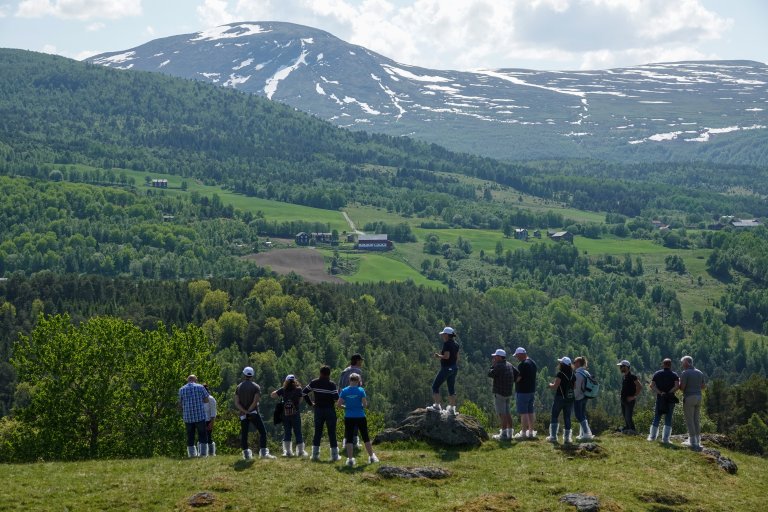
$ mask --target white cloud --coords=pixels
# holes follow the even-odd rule
[[[96,22],[91,24],[90,24],[86,27],[86,31],[91,32],[95,32],[103,30],[106,26],[103,22]]]
[[[545,60],[553,67],[577,65],[582,68],[617,66],[693,58],[714,58],[697,49],[702,42],[720,38],[733,27],[733,22],[704,7],[702,0],[526,0],[298,0],[204,0],[197,10],[198,16],[207,28],[236,21],[287,21],[323,29],[349,42],[361,45],[403,63],[439,68],[509,67],[511,62],[531,62],[533,66]]]
[[[154,27],[150,25],[145,28],[145,32],[147,36],[152,37],[154,37],[156,33],[156,31]]]
[[[24,18],[36,18],[48,16],[64,19],[86,20],[95,19],[117,19],[140,15],[142,11],[141,0],[21,0],[14,15]]]

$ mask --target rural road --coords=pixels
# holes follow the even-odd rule
[[[345,211],[341,211],[352,232],[359,235],[363,234],[364,235],[365,233],[361,231],[357,230],[357,229],[354,223]]]

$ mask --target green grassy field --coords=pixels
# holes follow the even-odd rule
[[[360,254],[360,259],[358,272],[350,276],[341,276],[344,280],[352,283],[373,282],[400,282],[410,280],[416,284],[436,288],[444,288],[443,284],[439,282],[429,280],[409,265],[390,254],[372,253]]]
[[[679,447],[666,448],[657,443],[647,443],[643,436],[631,437],[609,434],[598,441],[604,453],[599,457],[567,451],[541,440],[518,443],[486,442],[481,448],[468,450],[442,449],[419,443],[375,446],[381,464],[368,465],[362,455],[357,460],[363,462],[353,469],[327,462],[328,448],[323,445],[322,462],[288,459],[243,461],[235,454],[203,459],[154,459],[92,461],[65,463],[51,462],[0,466],[4,475],[0,495],[3,511],[143,511],[194,510],[188,500],[197,493],[208,492],[213,503],[195,510],[322,511],[535,511],[572,512],[576,508],[558,501],[566,493],[588,493],[599,497],[602,511],[724,511],[761,511],[768,492],[768,460],[722,450],[738,464],[738,474],[728,475],[704,456]],[[375,471],[382,465],[408,467],[425,466],[446,468],[452,475],[444,480],[404,480],[383,478]]]

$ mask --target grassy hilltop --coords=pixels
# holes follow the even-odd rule
[[[376,511],[381,510],[460,511],[572,511],[576,508],[558,501],[566,493],[585,493],[599,496],[602,511],[761,511],[768,488],[764,476],[768,467],[766,459],[723,451],[740,466],[737,475],[728,475],[704,455],[676,446],[668,448],[641,438],[608,433],[599,440],[604,455],[582,455],[555,447],[543,440],[518,443],[486,442],[481,448],[469,450],[444,450],[420,443],[375,446],[382,463],[367,466],[360,455],[356,469],[327,462],[327,445],[323,447],[321,463],[292,459],[247,462],[232,454],[196,460],[164,458],[8,465],[0,495],[4,511],[94,510],[192,510],[188,498],[205,491],[213,495],[214,503],[194,510]],[[453,475],[444,480],[416,480],[384,479],[375,472],[380,465],[408,466],[436,466],[449,470]]]

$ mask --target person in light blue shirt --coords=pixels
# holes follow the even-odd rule
[[[346,465],[352,468],[356,464],[354,456],[354,440],[355,430],[357,430],[362,438],[367,452],[369,456],[369,463],[373,463],[378,462],[378,458],[374,453],[370,442],[365,411],[367,404],[367,397],[364,388],[360,386],[361,379],[359,374],[353,372],[349,377],[349,381],[350,385],[344,388],[340,393],[337,405],[345,409],[345,438],[347,457]]]

